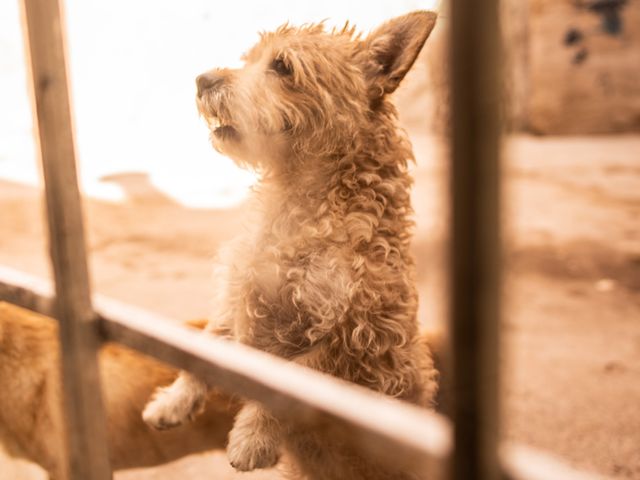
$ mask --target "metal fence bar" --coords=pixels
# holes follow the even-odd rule
[[[0,301],[8,302],[23,308],[28,309],[47,316],[54,317],[55,313],[54,308],[54,297],[53,286],[46,280],[29,275],[17,270],[1,265],[0,266]]]
[[[449,455],[452,447],[452,430],[448,421],[442,417],[349,384],[240,345],[226,342],[188,331],[163,317],[95,295],[94,302],[99,311],[98,315],[113,341],[122,341],[129,346],[178,367],[206,377],[213,383],[225,389],[266,403],[292,420],[303,422],[312,427],[335,428],[342,434],[347,431],[345,440],[353,442],[369,455],[378,455],[383,447],[381,460],[391,461],[396,465],[403,462],[438,470],[442,460]],[[502,443],[500,457],[507,480],[604,480],[602,476],[581,472],[546,454],[527,447]],[[7,301],[48,316],[52,310],[52,291],[47,282],[0,265],[0,301]]]
[[[498,443],[498,357],[500,252],[499,183],[499,129],[498,114],[499,92],[499,57],[498,0],[451,0],[451,48],[450,55],[452,94],[451,159],[451,198],[452,202],[450,276],[450,330],[452,338],[451,368],[453,400],[451,410],[454,423],[455,446],[450,477],[456,480],[497,480],[500,475],[497,449]]]
[[[104,480],[112,478],[107,447],[105,415],[101,396],[96,354],[100,344],[97,318],[92,309],[81,206],[76,174],[74,137],[70,107],[62,23],[61,6],[57,0],[23,0],[23,21],[31,74],[35,114],[45,185],[50,254],[55,282],[55,315],[60,321],[61,361],[63,396],[63,411],[66,421],[67,476],[72,480]]]
[[[388,397],[238,343],[188,330],[176,323],[157,315],[112,301],[96,298],[96,305],[100,313],[107,338],[193,373],[223,390],[258,400],[280,417],[289,419],[315,429],[329,429],[333,437],[343,440],[371,458],[375,458],[386,465],[428,472],[436,479],[451,449],[449,423],[445,418],[423,409]]]
[[[343,439],[369,455],[393,466],[401,465],[435,473],[440,470],[451,449],[451,432],[449,422],[442,416],[379,394],[245,346],[188,330],[175,321],[95,294],[94,301],[105,337],[192,373],[227,391],[260,401],[282,416],[313,427],[333,430]],[[0,299],[50,316],[52,310],[51,289],[46,282],[6,267],[0,266]]]
[[[499,451],[504,480],[608,480],[614,480],[610,477],[576,470],[562,460],[549,454],[524,446],[509,444],[502,444]]]

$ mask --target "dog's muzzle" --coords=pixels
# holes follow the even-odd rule
[[[200,98],[206,92],[220,87],[224,82],[224,76],[219,74],[214,71],[210,71],[200,75],[196,78],[197,92],[197,96]]]

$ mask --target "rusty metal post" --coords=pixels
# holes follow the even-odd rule
[[[450,58],[452,87],[451,166],[450,182],[452,207],[450,269],[450,304],[452,395],[451,411],[454,423],[455,452],[452,459],[450,474],[451,480],[497,480],[500,475],[498,460],[498,354],[500,263],[500,236],[499,91],[500,69],[498,0],[451,0],[451,43]]]
[[[35,115],[45,184],[50,252],[55,282],[55,294],[54,311],[60,323],[62,385],[64,394],[63,411],[67,427],[65,445],[69,461],[65,475],[72,480],[106,480],[112,478],[108,454],[105,417],[101,394],[96,354],[101,342],[98,329],[98,321],[91,304],[90,283],[87,264],[81,203],[77,181],[73,127],[69,99],[61,7],[57,0],[23,0],[23,21],[31,74]]]

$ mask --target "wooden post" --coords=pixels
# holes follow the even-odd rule
[[[500,261],[499,176],[499,81],[500,77],[498,0],[451,0],[451,14],[452,150],[451,186],[452,206],[450,270],[451,274],[450,305],[452,345],[451,361],[454,434],[455,451],[452,459],[450,479],[458,480],[494,480],[499,478],[498,451],[498,353]]]
[[[101,396],[96,354],[100,344],[97,317],[92,310],[85,246],[82,214],[75,164],[75,151],[69,99],[61,11],[61,7],[57,0],[23,0],[25,36],[30,63],[35,115],[44,177],[49,231],[49,244],[55,284],[56,301],[54,306],[56,317],[60,320],[61,364],[64,399],[63,406],[67,428],[66,445],[69,462],[67,476],[73,480],[105,480],[111,478],[107,446],[105,416]]]

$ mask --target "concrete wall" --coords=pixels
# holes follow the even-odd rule
[[[529,95],[526,103],[528,127],[535,132],[553,134],[600,133],[640,130],[640,0],[630,0],[618,10],[620,25],[619,32],[607,32],[606,27],[616,29],[615,18],[606,25],[604,15],[576,6],[577,2],[568,0],[531,0],[529,8],[529,35],[527,52],[529,76]]]
[[[640,131],[640,0],[629,0],[617,10],[617,16],[605,23],[604,15],[586,8],[595,0],[502,0],[502,23],[504,43],[504,117],[507,130],[528,131],[543,134],[583,134]],[[418,61],[396,96],[402,119],[410,126],[438,133],[446,132],[449,118],[449,84],[447,72],[447,17],[445,13],[440,20]]]

